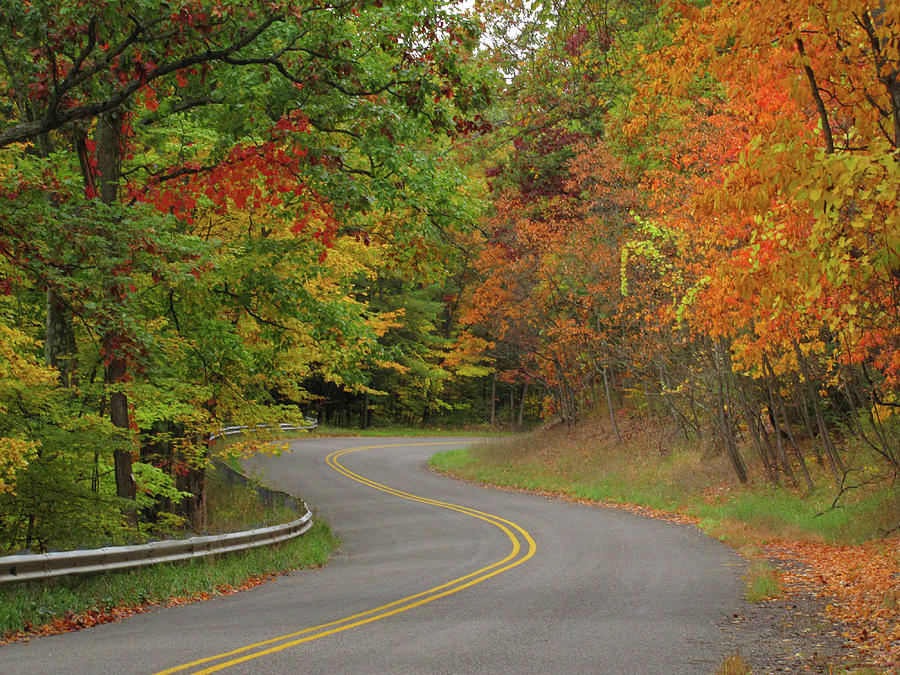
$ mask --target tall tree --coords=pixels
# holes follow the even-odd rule
[[[437,161],[447,137],[478,128],[477,110],[489,96],[485,77],[468,57],[476,42],[475,23],[430,1],[387,6],[377,3],[135,1],[59,4],[35,1],[11,7],[2,25],[2,64],[10,101],[0,128],[0,149],[15,158],[5,166],[0,249],[13,267],[48,289],[47,358],[71,384],[70,370],[100,368],[107,386],[101,405],[125,438],[163,421],[184,447],[195,446],[213,420],[267,418],[266,408],[302,398],[282,369],[288,354],[306,357],[305,365],[349,372],[360,364],[352,355],[378,336],[364,315],[342,301],[318,303],[312,282],[337,235],[367,227],[369,213],[408,209],[416,216],[383,229],[385,236],[406,240],[436,236],[454,217],[454,170]],[[134,497],[131,463],[136,456],[134,444],[116,451],[116,483],[120,497]],[[76,322],[85,330],[75,358]],[[343,358],[328,363],[329,342]],[[153,431],[150,444],[161,448]]]

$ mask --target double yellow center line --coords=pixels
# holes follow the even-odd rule
[[[195,674],[212,673],[302,644],[404,612],[453,594],[500,574],[527,561],[536,552],[536,544],[528,532],[518,525],[506,519],[467,507],[415,495],[375,482],[348,469],[338,461],[346,455],[362,451],[387,448],[446,445],[446,442],[416,443],[361,446],[333,452],[325,458],[328,465],[350,479],[402,499],[448,509],[490,523],[500,529],[512,543],[511,551],[504,558],[470,573],[429,589],[378,607],[334,621],[280,636],[161,671],[157,675],[189,671]]]

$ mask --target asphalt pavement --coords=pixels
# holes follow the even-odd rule
[[[243,673],[713,673],[727,654],[723,628],[741,607],[743,560],[728,548],[689,526],[653,520],[621,511],[476,486],[428,473],[425,462],[432,453],[469,444],[462,438],[311,438],[292,443],[292,450],[279,457],[255,457],[247,468],[269,485],[304,497],[344,542],[340,553],[324,569],[301,571],[244,592],[134,616],[117,623],[0,647],[0,673],[187,673],[224,671]]]

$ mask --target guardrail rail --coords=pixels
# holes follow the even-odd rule
[[[225,534],[198,536],[183,539],[158,541],[145,544],[34,554],[22,554],[0,557],[0,584],[23,582],[47,579],[73,574],[84,574],[126,569],[165,562],[172,562],[237,551],[278,543],[304,534],[312,525],[312,514],[305,502],[299,500],[305,513],[299,518],[284,524]],[[281,430],[307,430],[317,427],[317,420],[306,418],[306,425],[280,424]],[[210,439],[240,433],[248,427],[226,427],[211,435]],[[249,483],[250,479],[228,468]],[[290,495],[279,493],[292,500]],[[267,424],[260,427],[270,428]],[[266,490],[275,495],[275,491]]]

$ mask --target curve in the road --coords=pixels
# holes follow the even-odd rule
[[[325,458],[329,466],[350,479],[402,499],[448,509],[490,523],[501,530],[510,540],[512,548],[508,555],[496,562],[465,575],[426,590],[342,619],[269,639],[161,671],[156,675],[165,675],[191,670],[194,674],[211,673],[296,646],[407,611],[453,594],[487,580],[527,561],[535,554],[536,544],[531,535],[519,525],[501,517],[463,506],[416,495],[379,483],[347,469],[339,460],[344,456],[352,453],[383,448],[410,447],[433,445],[443,445],[447,443],[405,443],[353,447],[333,452]],[[198,670],[192,670],[200,666],[207,666]]]

